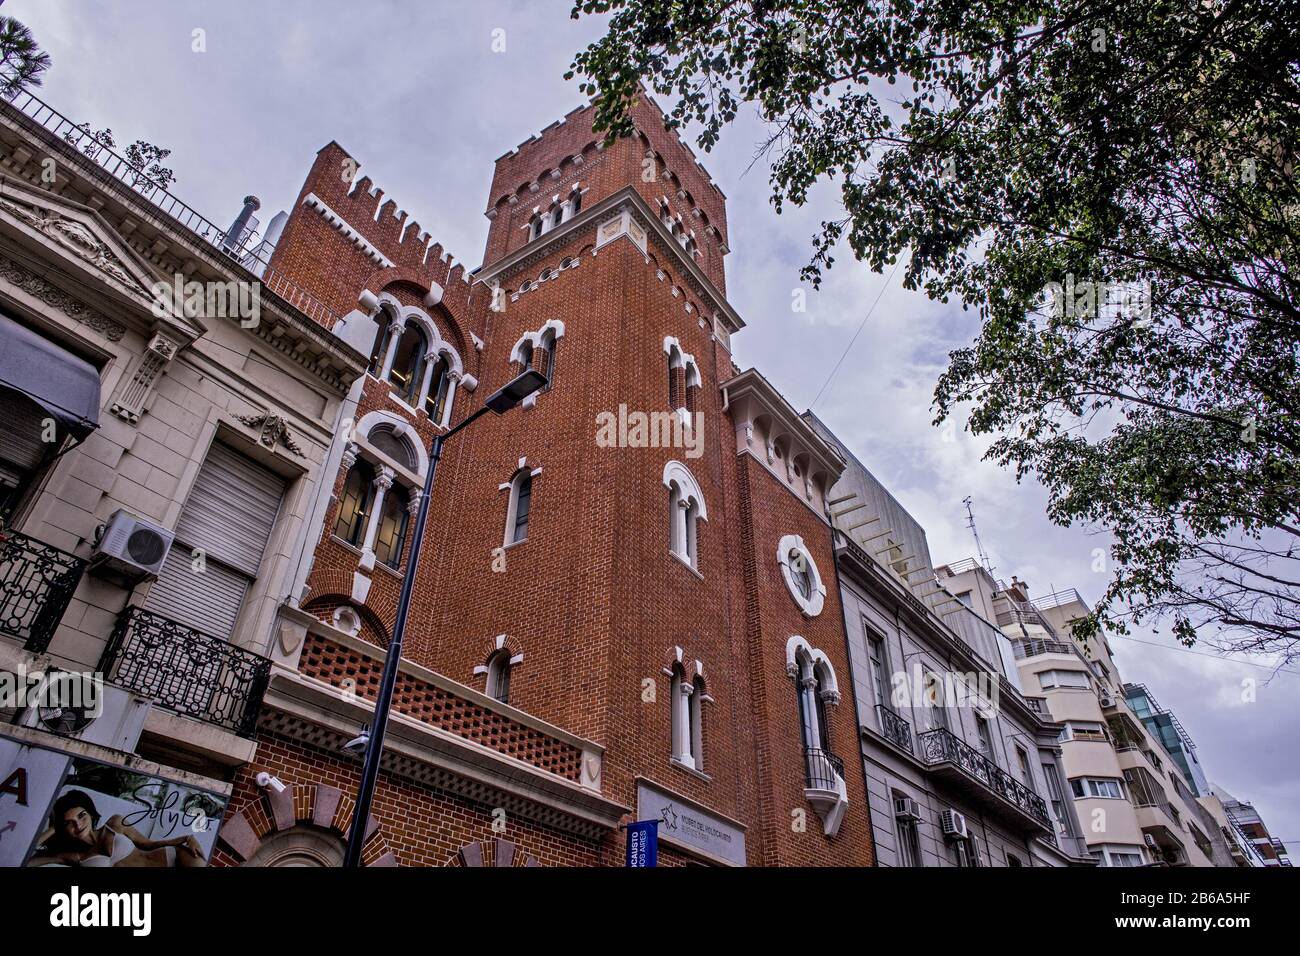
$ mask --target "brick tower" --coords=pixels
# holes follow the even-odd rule
[[[437,473],[395,709],[401,715],[375,803],[375,857],[403,864],[513,862],[621,865],[620,821],[660,819],[660,863],[870,865],[869,822],[825,496],[844,464],[759,373],[733,365],[729,339],[745,325],[725,299],[726,198],[648,99],[635,106],[636,134],[605,147],[592,129],[593,108],[575,110],[497,160],[486,213],[490,223],[482,267],[466,273],[332,142],[320,151],[279,240],[269,269],[309,295],[322,324],[371,359],[335,438],[336,481],[309,534],[317,545],[293,611],[283,617],[277,663],[301,681],[301,695],[265,720],[253,769],[269,767],[297,785],[353,792],[358,762],[336,749],[337,741],[363,722],[388,639],[431,439],[528,366],[546,371],[550,386],[517,410],[480,420],[449,443]],[[258,799],[249,780],[240,780],[235,810]]]

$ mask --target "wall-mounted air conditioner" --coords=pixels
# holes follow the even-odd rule
[[[91,557],[89,569],[110,571],[135,581],[158,574],[174,540],[172,532],[156,524],[134,516],[122,509],[113,514],[100,535]]]
[[[1103,708],[1111,707],[1115,705],[1115,700],[1110,691],[1106,689],[1099,690],[1099,697],[1100,703]]]
[[[896,819],[905,820],[917,821],[921,819],[920,809],[917,801],[907,797],[894,797],[894,811]]]
[[[966,819],[963,814],[950,809],[942,811],[941,818],[941,828],[944,836],[956,839],[966,839],[970,836]]]
[[[150,708],[150,701],[122,688],[100,684],[100,697],[93,709],[84,700],[79,703],[66,702],[61,706],[33,706],[25,709],[19,721],[21,726],[38,729],[125,752],[134,752]]]

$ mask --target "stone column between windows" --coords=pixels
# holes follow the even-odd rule
[[[432,352],[426,355],[421,384],[415,407],[419,409],[424,407],[429,393],[433,371],[440,360],[440,355]]]
[[[675,500],[676,508],[672,518],[674,527],[673,542],[674,551],[683,557],[689,560],[688,522],[689,500],[678,490]]]
[[[387,380],[391,372],[398,346],[406,325],[405,321],[399,318],[392,321],[389,326],[389,339],[379,379]]]
[[[806,667],[806,672],[800,682],[801,692],[804,696],[804,713],[806,721],[805,733],[806,737],[805,746],[810,749],[819,749],[821,736],[818,721],[816,693],[817,678],[810,667]]]
[[[693,692],[693,684],[683,676],[679,681],[680,690],[678,700],[673,703],[678,709],[677,730],[678,728],[677,755],[680,760],[690,766],[694,767],[694,758],[692,750],[692,731],[690,717],[690,698]]]
[[[371,512],[367,520],[367,528],[362,550],[366,554],[373,553],[373,548],[379,528],[385,497],[392,484],[396,473],[388,467],[382,467],[373,482],[377,490],[372,505]]]

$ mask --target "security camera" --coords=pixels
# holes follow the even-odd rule
[[[368,746],[370,739],[370,732],[368,727],[365,727],[359,735],[353,738],[343,745],[342,750],[346,753],[359,756],[364,754]]]
[[[262,771],[256,775],[255,781],[258,787],[265,789],[269,787],[280,793],[285,791],[286,785],[276,777],[265,771]]]

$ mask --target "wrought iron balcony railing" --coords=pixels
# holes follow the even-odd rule
[[[809,789],[832,790],[838,789],[838,780],[844,778],[843,760],[829,750],[806,747],[806,784]]]
[[[877,705],[876,710],[881,734],[893,745],[910,754],[914,753],[911,724],[886,705]]]
[[[963,774],[979,783],[987,790],[1032,817],[1051,833],[1055,830],[1043,798],[999,768],[989,759],[946,729],[937,728],[919,735],[920,758],[928,764],[950,763],[959,768]]]
[[[46,650],[79,582],[86,565],[84,560],[32,538],[12,531],[2,531],[0,535],[0,633],[24,640],[26,649],[41,654]]]
[[[271,660],[138,607],[131,606],[122,613],[99,664],[105,679],[148,696],[160,707],[222,727],[244,737],[252,736],[269,677]]]

